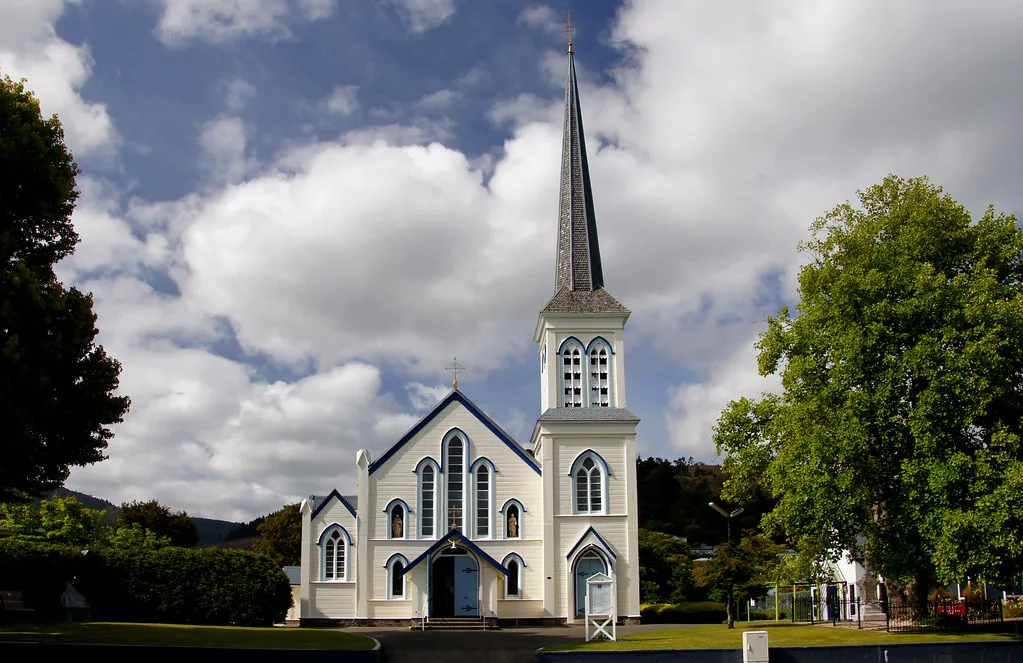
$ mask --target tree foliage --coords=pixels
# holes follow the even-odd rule
[[[715,553],[710,561],[699,564],[694,571],[696,585],[714,590],[710,596],[725,598],[729,629],[733,628],[735,619],[733,593],[747,599],[766,596],[768,587],[775,581],[780,562],[779,555],[784,548],[763,535],[746,532],[737,543],[729,542],[716,547]]]
[[[638,533],[641,591],[641,602],[645,604],[678,603],[693,600],[694,583],[688,545],[686,541],[665,533],[640,528]]]
[[[63,133],[58,117],[43,119],[37,99],[23,85],[0,76],[0,205],[0,437],[3,441],[3,461],[0,465],[0,501],[23,501],[64,484],[71,468],[101,461],[112,433],[108,426],[121,421],[129,406],[128,397],[113,395],[118,386],[119,364],[94,342],[98,332],[91,297],[75,288],[65,288],[55,276],[54,264],[72,254],[79,239],[70,220],[78,194],[74,183],[79,170],[64,142]]]
[[[31,537],[62,544],[79,547],[105,543],[108,536],[108,529],[105,522],[105,511],[86,508],[73,496],[62,498],[55,495],[41,502],[38,508],[33,504],[5,504],[0,507],[4,514],[0,521],[0,526],[9,529],[16,535]]]
[[[134,501],[123,503],[115,523],[116,528],[136,524],[160,537],[168,537],[172,546],[187,547],[193,546],[200,540],[193,519],[184,511],[174,513],[167,507],[160,504],[158,500],[154,499],[146,501]]]
[[[812,224],[812,238],[800,246],[810,259],[800,272],[797,315],[782,308],[758,342],[760,373],[781,375],[783,394],[754,401],[743,398],[728,405],[716,425],[715,441],[729,477],[724,496],[737,499],[758,487],[779,500],[764,522],[766,527],[783,533],[808,556],[833,559],[842,549],[863,555],[885,578],[925,580],[935,576],[946,584],[970,577],[1007,584],[1023,575],[1023,451],[1019,440],[1023,407],[1023,313],[1023,235],[1013,218],[989,209],[976,223],[962,206],[925,178],[906,180],[893,176],[859,194],[859,205],[841,204]]]
[[[286,505],[280,510],[267,516],[257,527],[260,537],[254,541],[253,548],[255,552],[268,557],[281,566],[299,565],[301,545],[301,516],[298,503]]]

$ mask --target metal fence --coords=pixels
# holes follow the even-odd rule
[[[1002,623],[1004,619],[1002,602],[998,599],[968,600],[944,599],[922,603],[918,602],[882,601],[862,602],[858,599],[850,601],[824,595],[804,596],[796,595],[791,601],[787,615],[792,622],[824,623],[861,629],[883,630],[895,632],[924,632],[965,629],[971,627]]]

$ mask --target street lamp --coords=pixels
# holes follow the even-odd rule
[[[741,514],[745,510],[741,507],[730,512],[724,509],[713,502],[709,502],[709,506],[727,519],[727,542],[730,547],[731,541],[731,519]],[[729,573],[727,604],[728,629],[734,628],[733,584],[732,574]]]

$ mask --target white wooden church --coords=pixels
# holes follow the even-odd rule
[[[569,44],[554,296],[540,312],[534,336],[539,348],[541,413],[526,447],[513,439],[456,387],[391,447],[376,455],[365,449],[356,452],[357,488],[353,496],[335,490],[325,496],[311,496],[302,503],[301,624],[378,623],[422,618],[471,617],[521,623],[553,623],[583,620],[585,580],[598,572],[614,577],[619,619],[638,619],[640,610],[636,468],[636,416],[626,408],[624,326],[631,313],[604,289],[573,51]]]

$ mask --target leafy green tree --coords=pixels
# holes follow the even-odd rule
[[[679,603],[692,600],[694,587],[691,561],[687,542],[683,539],[664,533],[639,528],[638,535],[641,590],[641,599],[643,603]]]
[[[0,521],[0,526],[10,529],[17,535],[44,539],[51,542],[75,546],[96,545],[106,541],[108,534],[108,528],[105,522],[106,511],[87,508],[73,496],[62,498],[55,495],[40,502],[38,508],[33,504],[5,504],[2,508],[5,515]]]
[[[298,503],[286,505],[280,510],[267,516],[257,527],[260,537],[254,541],[253,546],[254,551],[272,559],[281,566],[300,564],[301,534],[301,516]]]
[[[157,550],[172,545],[169,537],[160,535],[143,527],[140,523],[136,522],[115,528],[110,535],[107,543],[110,547],[118,550],[127,551]]]
[[[23,501],[64,484],[71,467],[92,464],[105,458],[104,451],[113,434],[108,426],[121,421],[131,402],[126,396],[115,396],[121,366],[94,342],[98,332],[91,297],[75,288],[66,289],[54,275],[54,264],[72,254],[79,239],[70,220],[78,194],[74,183],[79,170],[64,142],[62,127],[56,116],[44,120],[37,99],[19,82],[0,77],[0,207],[0,437],[3,441],[3,461],[0,465],[0,501]]]
[[[115,521],[115,528],[137,524],[159,536],[168,538],[173,546],[186,547],[194,546],[200,540],[193,519],[184,511],[172,513],[168,507],[160,504],[156,499],[145,501],[134,501],[123,503],[120,511]]]
[[[747,599],[765,596],[768,588],[774,582],[780,561],[778,556],[784,548],[763,535],[746,532],[738,543],[730,542],[716,547],[715,553],[709,562],[699,565],[693,574],[698,585],[714,590],[717,595],[725,594],[728,628],[734,628],[735,616],[734,597],[736,593]]]
[[[989,210],[975,223],[965,209],[926,178],[906,180],[893,176],[859,194],[859,205],[841,204],[812,224],[812,238],[800,246],[810,260],[800,272],[798,316],[782,308],[758,342],[760,373],[781,375],[783,394],[732,402],[719,417],[714,439],[729,477],[724,498],[738,500],[758,486],[779,500],[763,525],[783,533],[809,557],[834,559],[843,550],[854,551],[885,577],[924,585],[935,576],[945,584],[971,577],[1008,585],[1023,575],[1023,445],[1019,444],[1023,409],[1023,237],[1015,218]]]

